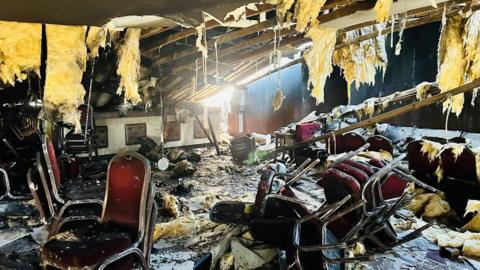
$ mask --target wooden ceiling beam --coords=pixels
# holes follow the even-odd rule
[[[223,44],[246,36],[263,30],[274,26],[276,22],[275,18],[254,25],[249,27],[229,32],[214,39],[208,41],[208,47],[214,46],[216,41],[217,47]],[[154,61],[154,65],[160,65],[170,63],[178,59],[196,54],[198,51],[198,47],[192,47],[194,48],[185,49],[166,56],[161,57],[155,60]]]
[[[142,54],[148,54],[154,51],[163,46],[170,44],[188,37],[197,34],[196,28],[190,27],[183,30],[173,34],[157,42],[152,46],[148,47],[143,50]],[[266,4],[257,4],[257,10],[253,10],[247,9],[246,16],[249,17],[255,16],[259,14],[273,10],[274,6]],[[209,30],[223,25],[216,20],[210,20],[205,22],[205,28]],[[231,21],[232,19],[228,20]]]

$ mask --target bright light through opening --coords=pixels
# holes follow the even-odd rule
[[[235,89],[233,86],[226,86],[220,91],[216,94],[207,98],[203,99],[201,102],[204,106],[211,107],[221,107],[229,104],[233,96]]]

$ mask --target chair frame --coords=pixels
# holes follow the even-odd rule
[[[41,217],[47,226],[50,235],[58,233],[65,224],[76,221],[85,220],[91,220],[100,223],[100,218],[94,215],[80,216],[71,216],[63,218],[64,213],[68,208],[81,205],[92,204],[97,204],[103,206],[103,201],[98,199],[82,200],[69,201],[61,207],[57,213],[55,210],[55,205],[52,199],[51,190],[45,178],[43,167],[39,163],[35,161],[34,168],[30,168],[27,174],[27,181],[35,201]],[[41,183],[46,196],[47,206],[43,205],[42,204],[36,193],[37,188],[32,180],[32,169],[36,169],[38,171]],[[50,211],[51,220],[47,220],[45,211]],[[39,159],[40,153],[37,153],[37,159]]]
[[[2,181],[4,185],[5,189],[5,193],[1,195],[0,196],[0,200],[4,200],[2,199],[7,198],[14,200],[20,200],[31,199],[32,197],[33,196],[25,195],[13,195],[11,192],[10,182],[8,174],[6,170],[2,168],[0,168],[0,173],[2,176]]]
[[[103,205],[102,215],[99,221],[103,224],[107,223],[106,217],[107,203],[109,197],[110,169],[113,161],[119,158],[127,157],[139,159],[144,166],[145,172],[142,189],[142,195],[140,201],[140,208],[138,229],[136,241],[126,249],[118,253],[112,255],[100,262],[86,267],[86,269],[91,269],[104,270],[109,265],[129,255],[133,254],[138,258],[143,269],[148,270],[150,265],[147,262],[150,256],[148,245],[153,242],[153,235],[146,235],[146,230],[153,228],[156,218],[156,213],[150,212],[156,209],[154,201],[153,191],[150,180],[151,174],[151,168],[149,162],[141,155],[135,152],[125,152],[127,153],[116,154],[110,161],[107,173],[107,183],[105,197]],[[58,267],[45,262],[45,267],[48,266]],[[81,220],[80,218],[76,220]]]

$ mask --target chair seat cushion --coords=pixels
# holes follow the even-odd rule
[[[120,252],[128,248],[132,242],[131,235],[127,232],[116,228],[96,226],[89,228],[82,228],[59,233],[53,236],[46,242],[42,248],[42,252],[45,262],[49,265],[63,269],[96,265],[110,256]]]

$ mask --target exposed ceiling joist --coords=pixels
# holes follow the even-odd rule
[[[161,47],[175,42],[193,35],[197,34],[196,28],[191,27],[183,30],[179,32],[173,34],[157,42],[153,45],[144,49],[141,53],[146,55],[156,50]],[[275,8],[271,5],[262,4],[257,6],[257,10],[251,10],[247,9],[246,16],[249,17],[257,15],[261,13],[270,11]],[[216,20],[210,20],[204,23],[207,30],[210,29],[221,26],[222,24]]]

